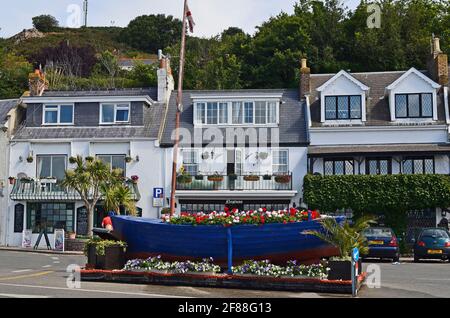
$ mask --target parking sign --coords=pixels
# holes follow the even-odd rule
[[[159,199],[164,197],[164,189],[162,188],[154,188],[153,191],[153,198],[155,199]]]

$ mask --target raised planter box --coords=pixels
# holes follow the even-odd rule
[[[125,263],[125,254],[122,247],[116,246],[105,247],[105,255],[97,255],[95,245],[90,245],[88,251],[88,261],[89,267],[94,267],[95,269],[108,270],[112,270],[124,267]]]
[[[331,280],[351,280],[351,261],[329,261],[327,266],[331,269],[328,273],[328,279]],[[361,260],[359,260],[358,265],[358,274],[362,273],[361,272],[362,264]]]
[[[64,244],[65,242],[65,251],[83,251],[84,249],[85,244],[87,240],[83,239],[74,239],[66,238]]]

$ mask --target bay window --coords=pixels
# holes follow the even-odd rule
[[[74,105],[67,104],[69,105],[43,105],[43,125],[70,125],[74,123],[73,117],[74,109]]]

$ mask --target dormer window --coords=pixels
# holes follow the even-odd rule
[[[110,103],[106,104],[100,104],[100,124],[113,124],[128,123],[130,119],[130,104],[126,103],[116,103],[118,104]]]
[[[356,95],[352,96],[325,96],[325,120],[342,120],[357,119],[361,119],[362,110],[361,106],[361,95]]]
[[[44,105],[43,110],[43,125],[73,125],[73,120],[74,106],[69,104],[67,105]]]
[[[254,101],[244,101],[222,102],[198,102],[194,103],[194,124],[199,125],[265,125],[269,124],[274,125],[278,123],[278,101],[270,101],[256,100]]]
[[[430,93],[421,93],[417,94],[395,94],[395,104],[396,118],[433,118],[433,95]]]

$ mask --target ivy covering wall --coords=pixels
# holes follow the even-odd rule
[[[411,210],[450,206],[450,177],[445,175],[362,175],[328,176],[307,175],[304,180],[304,199],[310,208],[317,209],[325,212],[336,211],[337,209],[350,208],[357,214],[368,213],[374,214],[397,211],[401,213]]]

